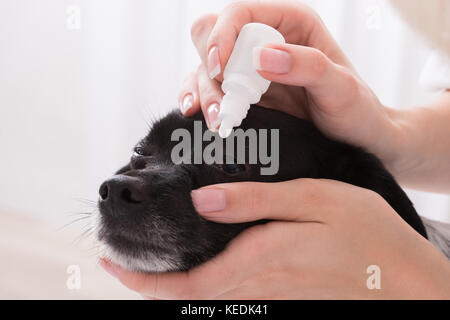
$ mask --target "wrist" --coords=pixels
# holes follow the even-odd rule
[[[426,137],[423,133],[427,131],[423,129],[417,115],[421,112],[421,108],[399,110],[385,107],[386,111],[389,117],[388,135],[390,140],[389,147],[381,159],[386,167],[399,181],[407,183],[410,177],[418,168],[423,166],[426,158],[424,144]]]

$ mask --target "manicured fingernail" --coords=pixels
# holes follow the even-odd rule
[[[207,109],[207,117],[206,115],[209,130],[213,132],[217,132],[217,128],[220,124],[220,120],[218,116],[219,115],[220,107],[218,103],[212,103]]]
[[[192,107],[194,102],[194,98],[192,94],[190,93],[189,93],[185,95],[181,103],[181,104],[180,108],[183,114],[184,114]]]
[[[99,263],[100,266],[107,272],[114,277],[117,278],[119,277],[121,269],[118,266],[114,265],[108,260],[104,258],[100,258]]]
[[[226,195],[224,190],[218,189],[211,189],[205,188],[207,189],[200,189],[192,191],[191,195],[195,209],[200,213],[207,213],[221,211],[225,209],[226,205]]]
[[[292,65],[292,59],[290,54],[284,51],[270,48],[260,47],[255,47],[253,50],[253,63],[256,70],[268,72],[278,74],[285,74],[290,72]]]
[[[218,48],[214,46],[209,51],[207,61],[208,70],[208,74],[211,79],[213,79],[218,75],[220,74],[221,70],[219,54]]]

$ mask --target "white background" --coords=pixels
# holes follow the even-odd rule
[[[67,215],[81,210],[78,198],[96,200],[98,187],[101,182],[127,161],[133,146],[146,132],[148,123],[151,119],[177,106],[177,95],[183,78],[200,63],[189,36],[190,24],[202,13],[220,10],[228,1],[194,0],[190,1],[86,0],[0,0],[0,210],[54,220],[64,219]],[[422,91],[417,82],[430,49],[399,17],[386,0],[314,0],[309,2],[320,14],[359,72],[386,105],[400,107],[419,105],[429,100],[433,94]],[[450,222],[450,202],[448,196],[423,194],[412,191],[412,198],[420,214]],[[72,19],[76,10],[80,10],[80,26]]]

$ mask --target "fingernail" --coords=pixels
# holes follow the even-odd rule
[[[191,194],[194,206],[196,210],[200,213],[206,213],[220,211],[224,210],[226,206],[226,195],[224,190],[218,189],[199,189],[198,190],[194,190]]]
[[[284,51],[270,48],[260,47],[255,47],[253,50],[253,63],[256,70],[268,72],[278,74],[285,74],[290,72],[292,65],[292,59],[290,54]]]
[[[116,278],[118,278],[120,274],[120,270],[122,270],[117,266],[113,265],[110,261],[104,258],[100,258],[99,263],[100,266],[107,272],[111,275]]]
[[[185,95],[181,103],[181,104],[180,108],[183,114],[184,114],[192,107],[194,102],[194,98],[192,94],[190,93],[189,93]]]
[[[218,75],[220,74],[221,70],[219,54],[218,48],[215,46],[209,50],[207,62],[208,68],[208,74],[211,79],[213,79]]]
[[[218,103],[212,103],[207,109],[207,121],[209,130],[213,132],[216,132],[218,127],[220,124],[220,120],[218,116],[219,115],[220,107]]]

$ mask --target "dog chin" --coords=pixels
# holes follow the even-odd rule
[[[92,217],[92,222],[93,228],[96,238],[100,243],[100,250],[102,258],[106,258],[113,263],[118,265],[126,270],[138,272],[160,272],[177,271],[182,269],[182,264],[179,259],[171,255],[164,255],[158,256],[150,252],[142,252],[139,257],[128,255],[120,252],[103,240],[99,240],[99,233],[101,229],[101,221],[99,212],[95,212]]]
[[[134,257],[124,254],[120,253],[108,244],[102,243],[102,256],[107,259],[125,269],[130,271],[141,272],[147,272],[151,273],[158,272],[164,272],[175,271],[180,270],[181,265],[179,261],[172,256],[157,256],[149,252],[142,254],[142,257]]]

